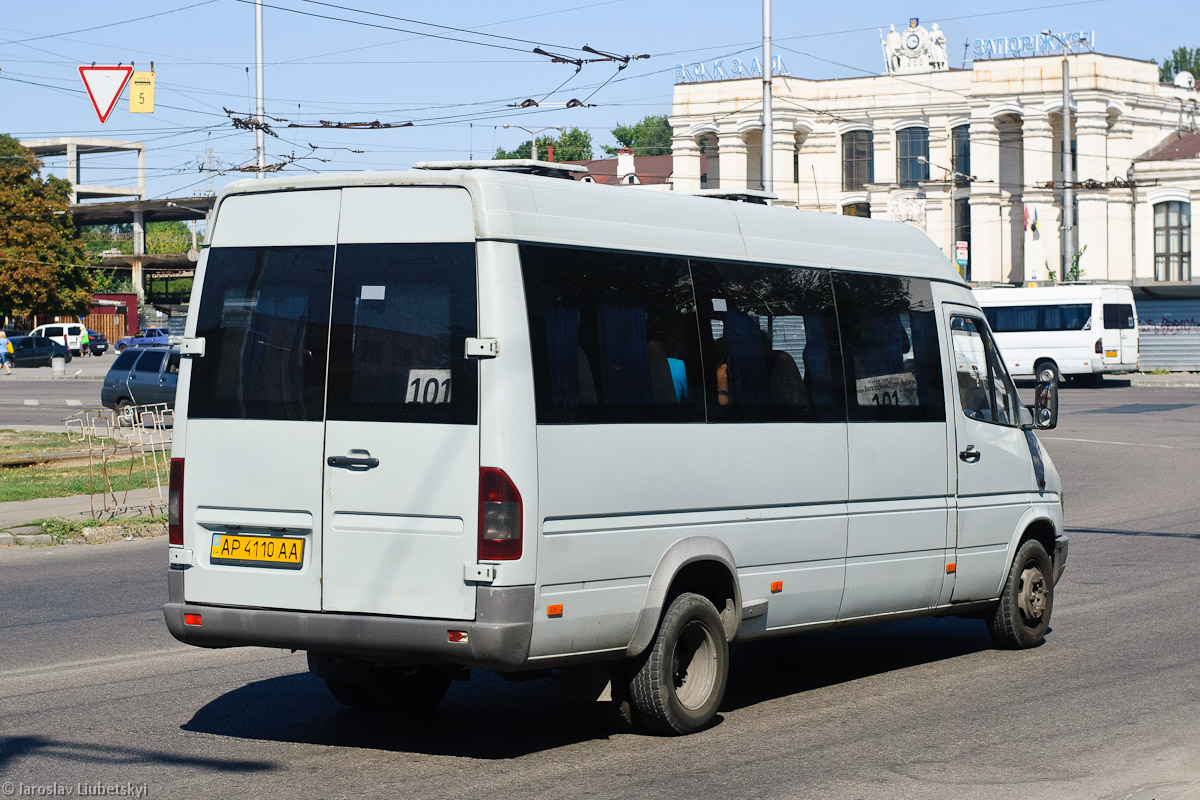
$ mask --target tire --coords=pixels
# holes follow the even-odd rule
[[[126,350],[126,345],[120,344],[115,348],[118,353],[124,352],[125,348]]]
[[[1022,649],[1034,647],[1042,642],[1048,629],[1053,608],[1054,586],[1051,560],[1041,543],[1032,539],[1024,542],[1018,550],[1011,567],[999,602],[993,614],[987,618],[988,630],[995,646],[1006,649]]]
[[[116,401],[114,408],[116,422],[119,427],[129,427],[134,424],[133,409],[128,399],[123,398]]]
[[[340,703],[351,708],[365,710],[373,707],[373,703],[364,683],[325,678],[325,683],[332,696]]]
[[[1035,366],[1035,376],[1037,381],[1042,382],[1052,382],[1057,384],[1061,383],[1061,374],[1055,362],[1051,360],[1044,360],[1038,362]]]
[[[721,619],[714,605],[705,597],[692,593],[685,593],[676,598],[667,608],[651,647],[636,665],[630,683],[630,696],[639,720],[649,729],[661,734],[676,735],[696,732],[712,722],[723,698],[729,673],[728,644]]]

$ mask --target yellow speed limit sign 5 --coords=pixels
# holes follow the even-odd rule
[[[130,113],[152,113],[154,109],[155,72],[134,72],[130,78],[129,109]]]

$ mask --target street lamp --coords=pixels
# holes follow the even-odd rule
[[[531,159],[537,161],[537,151],[536,138],[537,134],[546,130],[555,130],[559,131],[560,135],[565,131],[564,126],[559,125],[540,128],[535,130],[531,130],[522,126],[504,123],[502,127],[506,129],[511,128],[516,128],[524,131],[530,134],[531,138]]]
[[[1063,39],[1048,29],[1043,29],[1040,34],[1054,38],[1063,47],[1062,76],[1063,105],[1062,116],[1062,160],[1063,182],[1062,269],[1061,274],[1064,280],[1070,267],[1074,251],[1074,197],[1070,138],[1071,134],[1070,111],[1069,60],[1068,62],[1069,47]],[[1081,37],[1080,41],[1085,43],[1086,39]]]
[[[932,163],[925,155],[918,155],[916,159],[918,163],[931,165],[936,167],[951,175],[956,179],[960,178],[964,181],[969,182],[975,181],[975,177],[967,175],[956,170]]]

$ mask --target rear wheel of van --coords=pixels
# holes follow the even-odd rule
[[[1054,585],[1051,559],[1040,542],[1031,539],[1022,544],[1015,557],[999,602],[993,614],[987,618],[988,631],[996,646],[1007,649],[1021,649],[1033,647],[1041,643],[1049,627],[1053,604]]]
[[[377,710],[395,714],[409,714],[429,710],[438,704],[450,686],[452,675],[449,671],[430,668],[376,667],[371,670],[368,677],[362,681],[350,681],[325,678],[326,685],[336,700],[352,708]]]
[[[723,698],[729,671],[728,644],[721,619],[714,605],[705,597],[692,593],[685,593],[676,598],[667,608],[651,648],[638,664],[630,682],[630,694],[633,706],[641,722],[655,732],[671,735],[685,734],[700,730],[712,721]]]
[[[1061,376],[1058,368],[1055,362],[1051,360],[1044,360],[1038,362],[1035,366],[1035,373],[1037,381],[1057,383],[1061,382]]]

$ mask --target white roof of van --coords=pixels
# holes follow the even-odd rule
[[[1106,294],[1110,296],[1117,293],[1124,294],[1132,303],[1132,291],[1129,286],[1118,284],[1094,284],[1079,283],[1055,286],[1035,287],[996,287],[973,290],[981,306],[1043,303],[1048,304],[1074,301],[1095,300]]]
[[[396,185],[461,186],[474,198],[476,238],[558,244],[726,259],[734,259],[924,277],[966,285],[938,247],[920,230],[907,224],[696,197],[681,193],[657,192],[493,170],[473,169],[324,174],[232,182],[223,189],[216,205],[218,225],[222,200],[231,195],[306,189]]]

